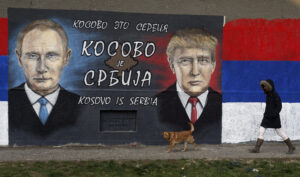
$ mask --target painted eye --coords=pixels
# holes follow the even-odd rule
[[[181,59],[179,63],[185,65],[192,63],[192,60],[188,59],[182,59],[182,61]]]
[[[39,57],[39,55],[34,53],[30,53],[26,54],[27,58],[32,59],[38,59]]]
[[[53,53],[48,53],[46,56],[47,59],[53,59],[57,57],[57,55]]]
[[[199,63],[203,65],[207,64],[211,61],[209,59],[205,58],[201,58],[200,60],[199,58]]]
[[[36,58],[38,56],[34,54],[32,54],[31,53],[30,58]]]

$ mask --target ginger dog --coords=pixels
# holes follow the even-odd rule
[[[170,152],[174,146],[175,150],[176,148],[176,144],[179,143],[184,142],[184,149],[181,151],[186,151],[187,147],[187,143],[193,144],[194,145],[194,149],[196,149],[196,145],[197,146],[194,141],[194,137],[192,135],[193,130],[194,132],[194,127],[192,123],[189,123],[191,128],[190,130],[177,132],[163,132],[163,137],[169,141],[170,142],[170,146],[168,150],[165,152]]]

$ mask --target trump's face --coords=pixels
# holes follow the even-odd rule
[[[71,51],[65,49],[62,39],[56,31],[49,29],[43,30],[37,29],[33,29],[27,33],[24,37],[21,51],[16,51],[17,55],[18,55],[19,63],[23,70],[28,86],[35,92],[41,95],[46,95],[51,93],[55,91],[58,87],[63,68],[67,65],[70,57]]]
[[[177,81],[179,85],[183,91],[191,96],[198,96],[204,92],[208,89],[211,76],[214,71],[215,67],[215,62],[212,62],[211,51],[207,49],[191,48],[179,48],[174,51],[173,65],[172,70],[176,75]]]

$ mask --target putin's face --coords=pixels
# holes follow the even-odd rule
[[[175,50],[174,54],[172,70],[176,75],[178,84],[184,92],[191,96],[198,96],[204,92],[208,89],[211,76],[214,71],[215,67],[215,62],[212,61],[211,51],[207,49],[191,48],[179,48]]]
[[[51,29],[42,30],[38,29],[33,29],[27,33],[24,37],[21,51],[16,51],[18,57],[19,63],[23,70],[28,86],[35,92],[41,95],[45,95],[49,94],[53,92],[58,88],[60,79],[63,69],[68,63],[71,54],[71,50],[66,50],[64,46],[61,38],[57,32]]]

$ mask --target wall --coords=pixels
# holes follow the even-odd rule
[[[0,3],[0,17],[7,17],[7,7],[29,8],[46,9],[56,9],[108,11],[125,12],[150,13],[167,14],[211,15],[222,15],[226,16],[226,23],[236,19],[247,18],[262,18],[266,19],[289,18],[300,18],[300,0],[292,0],[286,1],[280,0],[276,1],[270,0],[260,1],[262,0],[246,0],[240,1],[236,0],[218,1],[217,0],[209,1],[204,0],[202,1],[193,0],[187,2],[185,1],[138,1],[136,0],[123,2],[125,1],[98,1],[94,0],[80,1],[51,1],[27,0],[23,1],[11,0],[2,0]],[[223,106],[223,118],[222,143],[235,143],[248,141],[257,139],[256,138],[258,128],[264,108],[264,104],[260,103],[252,105],[253,109],[250,109],[249,105],[242,106],[242,103],[238,109],[230,103],[225,103]],[[298,122],[299,122],[297,112],[298,104],[291,105],[290,103],[284,103],[282,113],[281,112],[283,128],[292,139],[300,139],[299,135]],[[0,130],[8,130],[6,116],[6,112],[0,115],[0,123]],[[7,145],[8,141],[7,135],[7,131],[0,131],[0,145]],[[270,130],[266,135],[266,140],[281,140]],[[7,103],[1,101],[1,110],[3,110],[7,110]],[[249,126],[244,127],[242,126],[249,123]],[[252,110],[258,110],[254,113]]]
[[[267,19],[282,18],[299,18],[299,12],[300,4],[299,0],[232,0],[191,0],[187,1],[179,0],[155,0],[151,1],[143,0],[127,0],[126,2],[119,0],[88,0],[84,1],[76,0],[67,0],[62,2],[59,0],[46,0],[42,1],[38,0],[25,0],[21,1],[15,0],[0,0],[0,17],[7,17],[7,7],[26,8],[55,9],[85,10],[119,11],[124,12],[150,13],[167,14],[179,14],[202,15],[219,15],[226,16],[227,20],[225,21],[230,21],[234,19],[247,18],[263,18]]]

